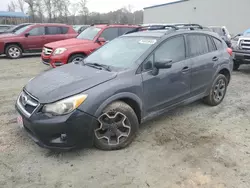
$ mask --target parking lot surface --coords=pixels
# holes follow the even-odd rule
[[[116,188],[146,188],[150,187],[165,188],[194,188],[198,187],[213,188],[250,188],[250,182],[250,66],[243,66],[239,72],[234,72],[224,103],[216,107],[209,107],[199,101],[190,105],[174,110],[141,126],[139,134],[131,146],[123,150],[108,152],[98,150],[94,148],[60,153],[51,151],[38,147],[17,124],[16,119],[17,115],[14,106],[17,97],[22,88],[31,78],[48,69],[45,65],[41,64],[39,56],[30,56],[17,60],[10,60],[0,56],[0,180],[0,187],[7,188],[66,188],[70,187],[79,188],[95,188],[99,187]]]

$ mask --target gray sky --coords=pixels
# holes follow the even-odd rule
[[[87,5],[90,11],[93,12],[93,11],[100,12],[107,12],[115,10],[121,8],[130,4],[133,8],[133,10],[140,10],[144,8],[145,7],[158,4],[166,3],[175,0],[89,0],[88,5]],[[7,9],[7,7],[8,3],[12,0],[0,0],[0,10],[2,11],[6,11]],[[77,2],[77,0],[71,0],[71,2]]]

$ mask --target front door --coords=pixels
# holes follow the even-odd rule
[[[32,28],[27,34],[28,34],[26,38],[25,39],[26,46],[27,48],[25,49],[30,50],[41,50],[43,48],[45,41],[45,36],[44,38],[45,32],[45,28],[43,27],[34,27],[36,28]]]
[[[182,35],[176,37],[168,39],[144,62],[143,66],[142,81],[143,79],[144,106],[147,114],[156,111],[164,109],[184,100],[188,98],[190,93],[191,75],[191,61],[186,59],[185,45],[184,38]],[[172,59],[172,67],[168,69],[160,69],[157,75],[153,73],[154,63],[159,61],[166,60]]]

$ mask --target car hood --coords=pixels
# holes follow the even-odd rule
[[[108,81],[115,78],[117,74],[116,72],[110,72],[103,70],[101,70],[86,66],[77,64],[69,64],[58,68],[50,70],[41,74],[33,79],[25,86],[25,90],[38,99],[39,102],[43,104],[50,103],[54,102],[67,97],[83,92],[91,88]]]
[[[16,37],[17,35],[10,33],[1,33],[0,38],[0,39],[9,38]]]
[[[89,40],[85,40],[74,38],[71,39],[63,40],[51,43],[46,44],[45,46],[51,48],[56,49],[54,48],[64,47],[68,48],[74,46],[84,45],[86,44],[93,43],[93,41]]]

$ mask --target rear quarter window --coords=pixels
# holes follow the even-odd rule
[[[68,27],[61,27],[62,34],[67,34],[69,29]]]

